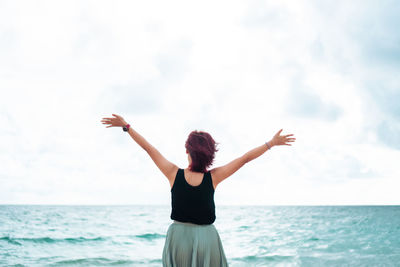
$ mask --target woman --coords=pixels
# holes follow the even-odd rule
[[[278,131],[270,141],[251,150],[240,157],[223,166],[207,170],[212,164],[217,150],[216,143],[208,133],[200,131],[191,132],[185,144],[186,152],[188,156],[188,168],[182,169],[165,159],[162,154],[137,132],[119,115],[113,114],[114,118],[103,118],[102,123],[108,125],[107,127],[122,127],[149,155],[160,170],[167,178],[171,187],[172,210],[171,217],[174,221],[168,229],[162,257],[163,266],[175,266],[179,267],[194,266],[209,266],[213,267],[228,266],[221,241],[218,232],[213,224],[215,217],[214,192],[218,184],[233,174],[246,163],[260,156],[273,146],[284,145],[290,146],[289,142],[294,142],[296,138],[288,138],[294,134],[280,135],[282,129]]]

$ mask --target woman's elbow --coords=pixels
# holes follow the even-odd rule
[[[246,154],[242,156],[241,161],[242,161],[242,165],[246,164],[247,163],[252,160],[250,156],[250,154],[249,156],[246,152]]]
[[[142,144],[139,146],[141,146],[143,150],[144,150],[149,154],[156,149],[151,145],[149,144]]]

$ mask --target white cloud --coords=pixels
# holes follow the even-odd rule
[[[0,203],[53,203],[94,204],[169,203],[169,187],[166,180],[141,148],[119,129],[106,129],[100,122],[101,118],[116,113],[122,115],[169,159],[184,168],[187,162],[183,143],[192,129],[208,130],[221,145],[214,166],[224,164],[268,140],[282,127],[285,133],[294,133],[298,141],[291,147],[276,147],[245,167],[218,187],[215,200],[221,204],[396,204],[400,201],[393,189],[399,174],[395,159],[399,156],[397,135],[400,129],[397,99],[399,90],[398,65],[393,59],[399,51],[395,45],[399,33],[394,14],[390,1],[379,8],[372,2],[366,4],[339,2],[326,3],[314,2],[215,1],[196,4],[183,1],[113,2],[59,2],[44,1],[39,3],[3,2],[0,12],[0,91],[0,123],[5,126],[0,131],[0,197]],[[380,189],[373,193],[371,187]]]

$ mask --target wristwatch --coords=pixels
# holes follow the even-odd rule
[[[130,124],[126,124],[128,125],[123,126],[123,131],[127,132],[129,130],[130,126]]]

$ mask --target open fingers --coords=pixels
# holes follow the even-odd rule
[[[111,115],[115,117],[106,117],[102,118],[101,123],[107,126],[106,127],[106,128],[115,127],[116,127],[118,123],[117,123],[120,118],[121,118],[120,116],[116,114],[113,114]]]
[[[109,122],[110,123],[117,120],[116,118],[104,118],[100,121],[105,122]]]
[[[113,125],[111,120],[109,119],[104,119],[100,122],[105,125],[110,125],[108,126],[106,127],[108,128],[113,126]]]

